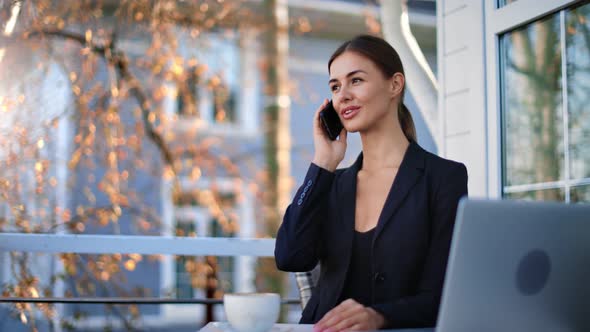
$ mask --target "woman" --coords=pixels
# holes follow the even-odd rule
[[[370,330],[384,328],[435,326],[438,311],[457,205],[460,198],[467,194],[467,171],[463,164],[443,159],[425,151],[417,143],[412,117],[403,103],[405,76],[399,55],[388,43],[377,37],[361,35],[345,43],[335,51],[328,63],[333,104],[344,126],[338,140],[331,141],[320,126],[319,111],[328,103],[326,99],[315,114],[313,126],[315,154],[303,185],[287,210],[277,235],[275,257],[278,268],[285,271],[307,271],[320,263],[321,272],[318,284],[302,314],[301,323],[315,323],[314,331]],[[344,169],[336,169],[345,156],[347,132],[359,132],[362,142],[362,152],[352,166]]]

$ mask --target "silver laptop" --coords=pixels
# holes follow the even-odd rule
[[[535,332],[590,331],[590,205],[570,205],[558,203],[512,201],[462,200],[459,205],[436,332],[530,331]]]

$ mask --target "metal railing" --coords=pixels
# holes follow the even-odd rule
[[[95,254],[129,254],[207,256],[233,256],[274,257],[275,239],[228,238],[151,236],[97,235],[45,234],[18,233],[0,233],[0,252],[9,252],[13,251],[22,252]],[[13,303],[23,302],[30,303],[71,303],[106,304],[222,304],[222,300],[201,298],[184,299],[149,297],[79,297],[75,298],[55,297],[0,297],[0,302]],[[282,304],[300,304],[300,299],[283,299]]]

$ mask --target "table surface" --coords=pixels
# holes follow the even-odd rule
[[[275,324],[273,328],[268,332],[313,332],[313,325],[309,324]],[[201,332],[235,332],[230,326],[228,322],[210,322],[199,331]],[[420,329],[386,330],[380,330],[377,332],[434,332],[434,328],[427,328],[425,329]]]

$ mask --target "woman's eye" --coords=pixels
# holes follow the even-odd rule
[[[352,81],[353,84],[355,84],[362,81],[360,78],[353,78]]]
[[[339,87],[336,85],[332,85],[334,86],[330,86],[330,90],[333,92],[338,90]]]

